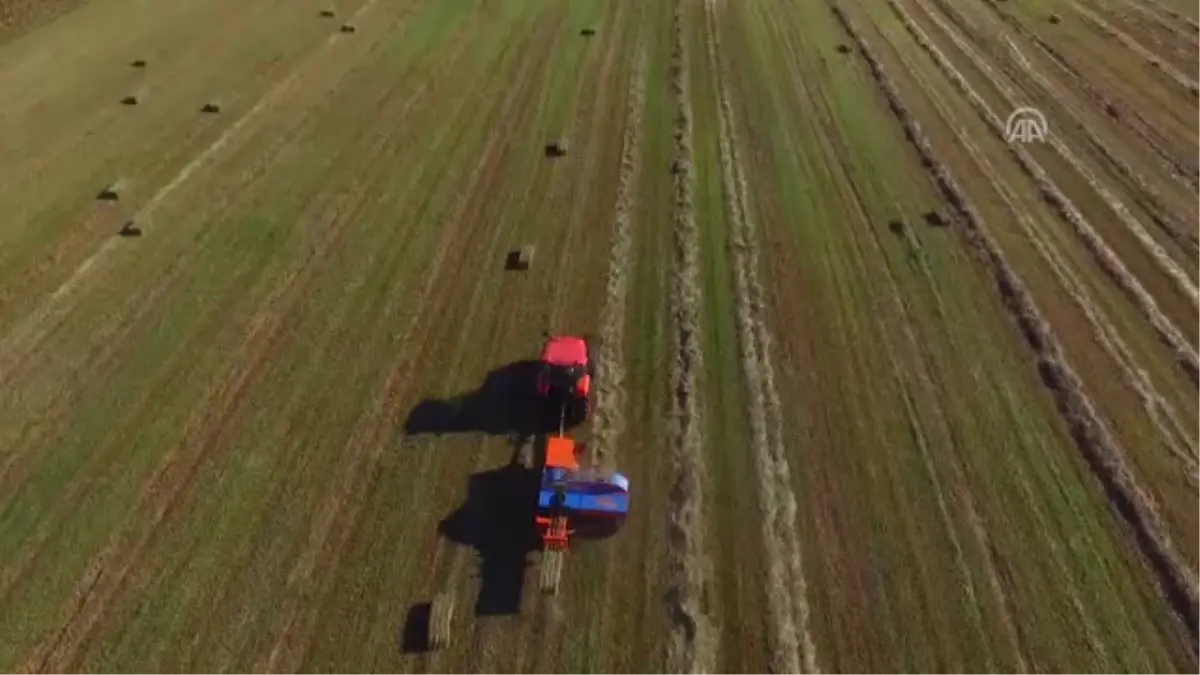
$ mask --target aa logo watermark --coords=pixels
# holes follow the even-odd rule
[[[1007,143],[1021,142],[1019,143],[1044,142],[1049,130],[1046,118],[1038,109],[1029,107],[1021,107],[1013,111],[1006,120],[1005,129],[1005,135]]]

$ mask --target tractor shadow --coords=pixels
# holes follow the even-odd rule
[[[478,557],[480,588],[474,609],[475,615],[481,617],[519,614],[529,554],[538,548],[539,538],[535,523],[541,472],[518,461],[515,455],[513,461],[502,467],[476,473],[469,478],[466,501],[439,524],[439,534],[454,542],[474,548]],[[531,466],[540,466],[536,460]]]
[[[432,398],[423,400],[410,412],[405,424],[405,434],[409,436],[463,433],[479,433],[498,436],[509,435],[516,442],[526,442],[535,435],[549,433],[557,429],[557,419],[535,394],[536,380],[541,364],[534,360],[521,360],[490,371],[481,386],[475,391],[445,399]]]

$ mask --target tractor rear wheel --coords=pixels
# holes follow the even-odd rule
[[[449,645],[451,632],[450,631],[454,610],[454,599],[452,595],[443,592],[436,595],[430,605],[429,626],[429,632],[428,641],[430,650],[439,650]]]

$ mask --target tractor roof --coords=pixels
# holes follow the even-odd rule
[[[584,339],[577,337],[563,336],[548,338],[541,355],[541,361],[555,366],[563,366],[584,365],[588,363],[587,345]]]

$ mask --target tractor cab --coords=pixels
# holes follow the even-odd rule
[[[579,424],[587,417],[592,370],[587,342],[583,338],[570,336],[549,337],[543,347],[539,361],[541,365],[537,376],[537,391],[540,396],[548,400],[554,408],[554,413],[561,414],[564,424]]]

